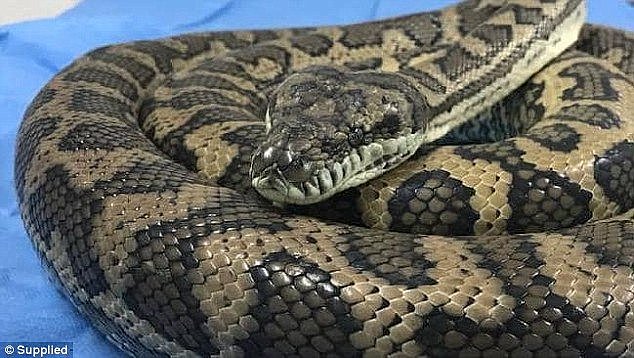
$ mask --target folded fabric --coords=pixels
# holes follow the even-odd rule
[[[0,274],[0,341],[69,341],[74,343],[75,357],[112,357],[123,355],[89,325],[47,279],[24,231],[16,204],[12,181],[15,134],[25,108],[41,86],[73,59],[92,48],[110,43],[153,38],[186,32],[244,28],[262,28],[351,23],[437,8],[456,2],[451,0],[402,0],[396,1],[374,0],[271,0],[267,1],[251,0],[188,0],[168,2],[111,0],[107,1],[87,0],[57,18],[20,23],[0,28],[0,137],[0,151],[3,155],[0,165]],[[634,8],[621,1],[592,0],[589,5],[590,21],[634,30]]]

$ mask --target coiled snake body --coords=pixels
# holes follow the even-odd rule
[[[582,0],[502,1],[471,0],[440,11],[357,25],[309,29],[202,33],[109,46],[89,52],[56,75],[40,92],[28,109],[18,135],[15,177],[22,216],[31,239],[52,277],[82,312],[121,349],[138,356],[428,356],[593,356],[634,354],[634,88],[634,39],[630,33],[589,25],[581,27],[585,9]],[[295,210],[320,213],[322,220],[274,207],[251,189],[251,181],[263,196],[294,205],[329,200]],[[495,142],[461,144],[486,139]]]

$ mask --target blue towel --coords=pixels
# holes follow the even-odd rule
[[[0,28],[0,152],[4,156],[0,163],[0,313],[0,341],[73,341],[76,357],[114,357],[122,355],[88,324],[46,278],[26,235],[19,217],[12,180],[15,133],[24,110],[39,88],[72,59],[92,48],[109,43],[151,38],[192,31],[247,28],[261,28],[350,23],[437,8],[455,2],[450,0],[401,0],[397,1],[373,0],[267,0],[188,0],[159,2],[152,0],[85,0],[75,8],[56,18],[20,23]],[[590,0],[589,21],[634,30],[634,9],[624,1]]]

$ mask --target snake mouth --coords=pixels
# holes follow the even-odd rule
[[[340,161],[329,161],[318,163],[311,163],[304,167],[311,168],[318,168],[302,175],[289,175],[286,169],[275,163],[261,170],[255,176],[252,162],[252,186],[263,196],[276,203],[303,205],[313,204],[324,200],[346,189],[360,185],[393,168],[409,158],[417,149],[420,145],[416,134],[409,134],[397,138],[384,140],[360,146],[354,149]]]

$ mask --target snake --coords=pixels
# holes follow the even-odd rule
[[[43,87],[26,110],[17,138],[14,176],[21,215],[31,241],[52,281],[108,340],[128,354],[140,357],[255,356],[348,357],[526,357],[633,356],[634,344],[634,35],[626,31],[584,23],[586,7],[583,0],[468,0],[440,10],[345,26],[190,33],[166,38],[109,45],[92,50],[68,65]]]

